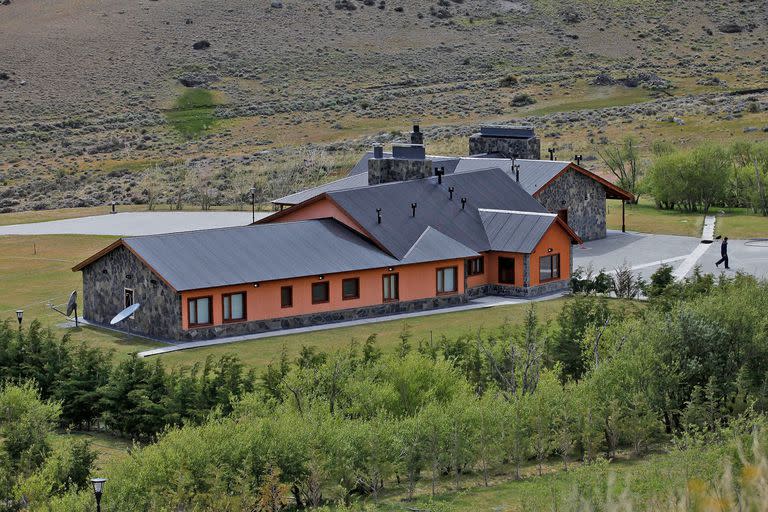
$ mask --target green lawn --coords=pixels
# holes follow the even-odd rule
[[[638,205],[626,204],[626,230],[631,231],[650,233],[699,237],[702,232],[704,214],[688,214],[677,211],[661,210],[656,208],[651,199],[642,196]],[[607,225],[609,229],[621,229],[621,200],[607,200]]]
[[[52,441],[54,446],[62,444],[75,439],[86,439],[90,441],[91,445],[91,449],[97,453],[97,458],[94,464],[94,469],[97,471],[114,462],[122,460],[128,456],[128,450],[132,445],[131,441],[102,432],[59,431],[53,437]]]
[[[717,213],[716,234],[725,236],[734,239],[768,238],[768,217],[753,214],[752,212],[745,209],[726,209],[724,214],[718,214],[722,209],[717,209],[712,213]]]
[[[406,322],[402,320],[380,322],[359,326],[339,328],[302,334],[274,337],[210,347],[180,351],[160,356],[169,366],[193,364],[204,360],[209,355],[216,357],[226,354],[236,353],[246,365],[261,368],[279,357],[284,345],[290,358],[294,358],[299,352],[302,346],[316,346],[319,350],[329,352],[348,346],[353,339],[361,343],[372,334],[377,334],[377,344],[384,352],[393,352],[400,341],[399,337]],[[455,338],[464,334],[476,334],[479,329],[497,329],[507,320],[513,323],[521,323],[528,305],[522,304],[451,313],[442,313],[408,319],[407,324],[412,336],[411,343],[415,348],[420,340],[427,341],[431,338],[437,341],[444,335],[449,338]],[[561,308],[564,299],[536,302],[536,310],[540,320],[544,322],[555,317]]]
[[[206,89],[190,88],[184,90],[180,97],[176,101],[174,108],[166,112],[166,118],[171,125],[183,136],[187,138],[193,138],[212,128],[216,119],[214,115],[215,105],[214,97],[212,92]]]

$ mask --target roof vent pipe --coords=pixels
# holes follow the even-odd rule
[[[412,216],[415,217],[416,207],[417,209],[417,203],[413,202],[415,203],[411,203],[412,212]]]
[[[465,209],[465,204],[466,206],[467,198],[465,197],[463,197],[461,198],[462,210]]]
[[[516,178],[516,182],[518,182],[519,184],[520,178],[520,166],[521,165],[518,164],[514,165],[515,174]]]
[[[374,144],[373,147],[373,157],[376,159],[382,159],[384,155],[383,154],[383,145],[379,144]]]
[[[381,224],[382,219],[381,214],[382,209],[381,208],[377,208],[376,210],[377,214],[377,224]]]
[[[554,161],[554,158],[555,148],[549,148],[548,151],[550,155],[550,160],[553,161]]]
[[[437,175],[438,180],[438,184],[442,184],[442,178],[444,174],[444,170],[442,169],[437,169],[436,167],[435,172],[436,177]]]
[[[580,165],[581,160],[583,159],[583,155],[579,154],[576,154],[574,158],[576,162],[577,165]]]
[[[448,188],[449,194],[449,200],[452,200],[453,196],[453,194],[454,190],[455,190],[453,186],[451,186]]]

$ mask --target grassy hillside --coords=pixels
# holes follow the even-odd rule
[[[140,3],[109,0],[95,8],[74,0],[52,1],[14,0],[0,10],[0,51],[6,57],[0,65],[0,98],[5,110],[0,126],[0,212],[39,208],[96,206],[116,199],[121,203],[144,203],[152,182],[144,172],[159,164],[163,174],[176,177],[178,165],[188,170],[161,192],[171,197],[177,188],[192,203],[202,187],[215,191],[215,202],[226,203],[242,192],[241,182],[262,181],[264,198],[342,173],[374,136],[383,141],[397,139],[415,118],[425,127],[431,152],[451,143],[465,153],[469,127],[483,121],[525,121],[536,125],[544,147],[555,146],[563,159],[579,150],[594,167],[595,146],[634,132],[647,144],[660,138],[685,146],[703,137],[759,139],[768,123],[766,93],[729,96],[732,92],[757,88],[766,82],[764,17],[759,2],[742,2],[736,10],[727,0],[642,2],[638,0],[565,1],[541,0],[284,0],[280,9],[265,1],[234,0],[224,5],[196,0]],[[306,182],[293,181],[282,188],[271,186],[275,175],[297,166]],[[307,165],[307,151],[323,153],[321,165]],[[669,122],[674,116],[684,120],[684,125]]]

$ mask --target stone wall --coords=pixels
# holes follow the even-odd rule
[[[495,296],[510,297],[531,298],[568,290],[570,285],[568,280],[559,280],[527,288],[498,284],[490,284],[467,289],[466,294],[470,299],[486,296]]]
[[[179,295],[153,273],[125,247],[120,247],[83,269],[83,317],[92,324],[108,326],[111,319],[124,308],[124,288],[134,289],[134,301],[141,304],[139,310],[130,318],[110,328],[132,332],[156,339],[176,340],[180,338],[181,326],[181,300]]]
[[[387,158],[379,159],[371,158],[368,162],[368,179],[369,185],[399,181],[404,181],[416,179],[420,179],[432,176],[433,172],[431,160],[413,160],[397,158]]]
[[[469,154],[472,155],[488,153],[499,153],[507,158],[511,158],[517,153],[517,158],[524,159],[535,159],[537,160],[541,158],[540,141],[538,137],[528,138],[530,139],[482,136],[479,132],[470,136],[469,143]]]
[[[550,212],[555,213],[562,209],[568,208],[568,225],[585,241],[606,238],[606,195],[603,186],[579,172],[569,169],[551,184],[539,193],[536,197]]]
[[[192,329],[182,333],[182,339],[190,341],[259,333],[277,330],[305,327],[373,317],[385,317],[389,315],[430,310],[459,305],[467,303],[469,298],[464,294],[449,295],[411,301],[392,302],[368,307],[331,311],[276,319],[226,324]]]

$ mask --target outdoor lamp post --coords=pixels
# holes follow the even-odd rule
[[[93,488],[97,506],[97,512],[101,512],[100,502],[102,496],[104,483],[108,480],[104,478],[92,478],[91,481]]]
[[[21,329],[21,326],[23,319],[24,310],[18,309],[20,310],[16,310],[16,314],[19,325],[19,329]]]
[[[250,190],[252,206],[252,222],[256,223],[255,222],[255,204],[256,188],[252,187]]]

